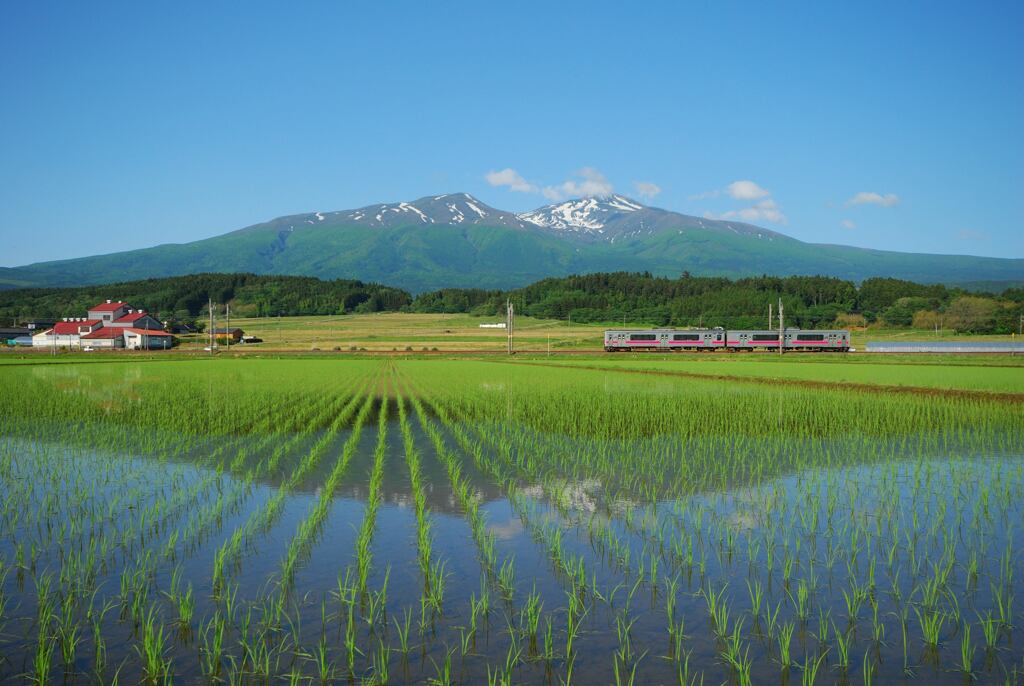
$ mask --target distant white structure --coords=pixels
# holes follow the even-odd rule
[[[479,324],[479,328],[506,329],[506,323],[502,322],[501,323]]]
[[[922,341],[918,342],[908,341],[887,341],[883,342],[868,342],[866,346],[866,352],[873,353],[1007,353],[1024,354],[1024,343],[1007,341],[938,341],[934,342]]]

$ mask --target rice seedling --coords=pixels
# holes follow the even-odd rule
[[[973,668],[975,649],[971,641],[971,627],[969,623],[965,622],[962,626],[961,631],[961,639],[960,650],[961,656],[960,669],[966,677],[973,678],[974,673]]]
[[[805,657],[801,674],[801,682],[802,686],[813,686],[816,682],[818,673],[826,656],[823,654],[815,658],[809,657]]]
[[[870,651],[866,651],[863,658],[862,668],[863,682],[865,686],[869,686],[873,682],[875,670],[875,664],[870,655]]]
[[[784,672],[788,670],[793,666],[793,661],[791,655],[791,643],[792,637],[795,627],[793,623],[786,622],[782,626],[778,638],[778,643],[779,661]]]
[[[141,645],[135,647],[143,662],[143,673],[147,682],[151,684],[161,684],[168,683],[171,678],[171,660],[165,656],[167,648],[163,624],[158,625],[158,619],[154,607],[150,607],[142,627]]]
[[[409,643],[410,627],[412,616],[410,608],[405,608],[403,615],[404,621],[399,623],[397,617],[391,617],[395,626],[397,635],[399,639],[400,650],[403,656],[407,656],[409,652]]]

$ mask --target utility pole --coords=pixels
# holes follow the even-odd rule
[[[769,302],[768,315],[768,329],[770,330],[772,326],[773,316],[773,304]]]
[[[506,323],[507,337],[507,354],[511,355],[514,354],[514,344],[513,340],[514,330],[514,307],[510,298],[507,301]]]
[[[214,334],[214,323],[212,299],[211,297],[208,301],[209,319],[210,319],[209,326],[209,344],[211,355],[212,356],[214,352],[214,343],[215,339]]]
[[[226,328],[227,338],[226,338],[228,350],[230,352],[231,333],[230,328],[230,307],[229,303],[226,303]]]
[[[784,337],[785,333],[784,318],[784,310],[782,301],[780,296],[778,305],[779,327],[779,354],[782,355],[784,351]]]

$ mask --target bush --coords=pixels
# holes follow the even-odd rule
[[[847,329],[854,328],[862,328],[867,326],[867,320],[862,314],[848,313],[839,313],[836,317],[834,323],[834,327]]]
[[[946,310],[946,325],[959,331],[977,333],[987,333],[993,329],[997,306],[996,302],[990,299],[974,296],[962,296],[952,301]]]
[[[899,327],[908,327],[912,324],[914,313],[933,305],[933,303],[925,298],[913,297],[903,297],[896,300],[894,304],[884,310],[881,316],[888,325]]]
[[[939,312],[931,310],[920,310],[914,314],[912,325],[914,329],[929,329],[944,328],[943,316]]]

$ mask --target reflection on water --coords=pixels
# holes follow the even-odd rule
[[[605,680],[619,660],[636,667],[637,682],[656,683],[678,679],[675,639],[666,629],[672,594],[672,620],[683,625],[679,648],[690,655],[690,668],[715,683],[740,678],[728,661],[729,640],[739,640],[753,682],[800,678],[801,664],[821,658],[821,684],[862,673],[865,656],[878,683],[914,677],[932,683],[958,683],[964,627],[972,624],[976,652],[972,669],[981,680],[998,680],[1021,663],[1022,624],[1015,609],[1003,624],[998,609],[1021,591],[1022,455],[970,454],[963,446],[922,456],[917,445],[905,445],[905,459],[896,459],[896,444],[832,441],[830,452],[853,451],[840,466],[787,471],[731,488],[660,493],[653,501],[614,484],[615,464],[588,475],[574,458],[594,442],[525,433],[521,444],[536,451],[517,468],[514,492],[469,457],[461,464],[497,545],[496,568],[513,569],[508,598],[480,566],[472,535],[445,469],[418,426],[413,434],[422,462],[423,496],[431,527],[433,560],[445,561],[443,612],[421,617],[422,576],[417,551],[416,503],[396,419],[387,424],[387,447],[368,589],[387,588],[387,615],[400,619],[409,610],[415,649],[402,656],[392,623],[354,626],[358,645],[390,640],[391,681],[423,682],[455,647],[458,674],[464,683],[486,679],[486,666],[503,662],[511,648],[524,653],[514,672],[520,681],[557,683],[569,663],[557,649],[545,660],[544,640],[509,634],[535,597],[563,652],[567,590],[583,588],[588,609],[577,641],[574,674],[584,683]],[[148,600],[171,622],[175,606],[162,593],[175,584],[192,586],[195,619],[165,647],[179,682],[202,681],[202,624],[226,609],[209,581],[218,547],[271,500],[283,477],[271,474],[252,482],[206,464],[216,445],[185,446],[175,456],[106,451],[11,438],[5,441],[3,576],[5,630],[0,639],[10,678],[30,670],[40,630],[57,636],[64,622],[87,621],[102,604],[112,607],[100,620],[108,664],[126,663],[123,677],[143,678],[135,649],[146,627],[132,616],[132,576],[141,556],[148,559]],[[290,639],[305,651],[316,647],[326,624],[337,625],[339,575],[357,563],[356,538],[367,503],[375,443],[368,431],[361,440],[315,544],[301,565],[285,614],[297,625]],[[318,499],[325,474],[340,455],[348,433],[341,432],[323,464],[288,495],[280,517],[246,544],[235,574],[235,618],[247,606],[262,619],[290,540]],[[40,625],[40,606],[59,614],[83,555],[96,555],[96,599],[78,598],[67,619],[55,613]],[[73,681],[87,682],[95,660],[93,639],[83,631],[69,670]],[[326,653],[337,667],[347,661],[343,638],[333,634]],[[376,670],[372,649],[360,649],[353,662],[357,674]],[[720,627],[707,606],[711,594],[728,608],[727,627]],[[316,673],[310,660],[294,658],[278,672]],[[80,530],[55,532],[39,528],[44,521],[82,522]],[[493,594],[488,618],[471,617],[480,594]],[[926,643],[921,622],[940,623],[936,645]],[[627,615],[632,654],[622,657],[621,623]],[[580,587],[565,574],[574,564],[587,571]],[[473,621],[480,623],[464,657],[461,642]],[[673,443],[661,436],[642,448],[649,454]],[[244,645],[245,628],[236,623],[227,632]],[[296,446],[296,460],[316,441],[315,435]],[[779,642],[789,631],[789,671]],[[38,601],[39,586],[49,583],[52,600]],[[986,647],[985,631],[997,631],[992,650]],[[854,655],[838,654],[837,636]]]

